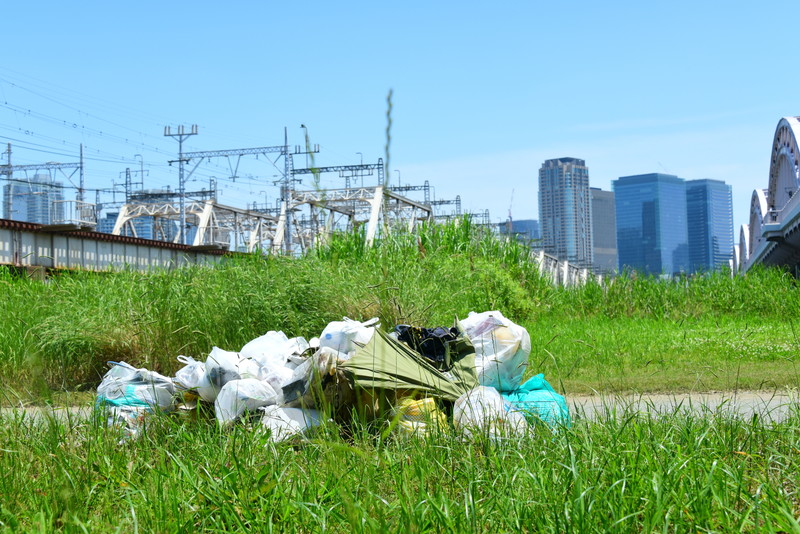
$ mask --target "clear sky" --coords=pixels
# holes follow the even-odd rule
[[[797,67],[799,1],[776,0],[768,3],[700,1],[644,2],[236,2],[203,1],[73,2],[38,1],[3,3],[3,51],[0,57],[0,143],[12,143],[14,164],[77,160],[79,142],[85,144],[87,187],[110,188],[127,166],[137,170],[143,160],[146,187],[177,186],[177,171],[165,162],[177,157],[177,142],[162,135],[165,126],[198,124],[200,133],[186,141],[186,151],[282,145],[286,126],[290,145],[304,144],[301,123],[321,149],[316,165],[351,164],[385,157],[388,91],[393,90],[389,166],[392,183],[419,184],[429,179],[438,200],[460,196],[465,210],[490,210],[492,221],[506,220],[510,206],[514,219],[538,218],[537,192],[538,170],[544,159],[568,156],[586,159],[592,186],[610,189],[612,180],[632,173],[665,172],[687,179],[720,178],[733,186],[735,237],[748,216],[751,190],[766,187],[772,137],[779,118],[800,113],[800,71]],[[224,159],[202,164],[187,187],[201,189],[211,175],[220,179],[223,203],[274,202],[279,193],[272,183],[280,172],[267,161],[243,158],[235,183]],[[323,186],[344,186],[337,174],[323,175]]]

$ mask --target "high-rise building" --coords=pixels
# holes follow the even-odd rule
[[[620,271],[631,269],[649,274],[659,275],[686,272],[689,267],[689,251],[687,231],[686,187],[684,180],[676,176],[658,173],[621,177],[613,183],[616,205],[617,241]]]
[[[598,188],[590,188],[592,207],[592,225],[594,265],[593,272],[598,273],[611,273],[617,271],[618,265],[616,225],[615,198],[614,192],[602,190]]]
[[[102,233],[106,233],[111,234],[115,226],[118,216],[118,212],[105,212],[103,217],[98,217],[98,223],[97,221],[96,231]]]
[[[64,218],[63,207],[63,183],[54,181],[49,174],[37,174],[31,178],[15,178],[4,186],[3,211],[3,218],[46,225]]]
[[[588,169],[584,160],[566,157],[544,161],[539,172],[539,220],[543,247],[545,252],[582,267],[591,269],[593,265],[592,219]]]
[[[694,272],[712,270],[729,265],[733,247],[732,187],[719,180],[704,179],[686,181],[687,221],[690,269]]]

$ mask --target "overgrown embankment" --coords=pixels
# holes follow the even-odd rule
[[[269,330],[282,330],[291,336],[316,337],[330,320],[379,316],[387,329],[401,322],[429,326],[449,323],[471,311],[497,309],[529,330],[533,343],[530,371],[544,371],[555,384],[571,393],[595,389],[651,391],[797,385],[795,355],[799,342],[794,325],[800,306],[795,279],[779,271],[761,270],[736,279],[720,273],[669,281],[623,276],[601,285],[591,283],[579,288],[556,288],[540,275],[522,245],[495,240],[463,220],[457,225],[426,227],[416,234],[395,235],[366,248],[359,233],[337,236],[330,244],[303,258],[265,257],[231,257],[223,265],[167,272],[63,273],[44,282],[13,277],[9,272],[0,270],[0,318],[0,380],[18,390],[92,387],[98,382],[108,360],[122,360],[169,374],[176,369],[178,353],[203,358],[214,345],[233,350]]]

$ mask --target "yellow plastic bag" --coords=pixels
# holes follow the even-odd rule
[[[397,424],[398,431],[402,434],[410,436],[414,435],[423,436],[431,432],[444,431],[447,427],[447,420],[445,415],[437,406],[433,398],[414,399],[410,398],[405,398],[397,405],[396,410],[399,418]]]

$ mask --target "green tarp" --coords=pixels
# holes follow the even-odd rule
[[[470,342],[463,334],[457,339],[447,344],[449,367],[441,371],[429,360],[403,343],[392,338],[377,329],[375,334],[367,344],[358,348],[354,356],[340,367],[352,376],[356,385],[362,389],[412,390],[453,402],[466,392],[479,385],[475,369],[475,352]]]

